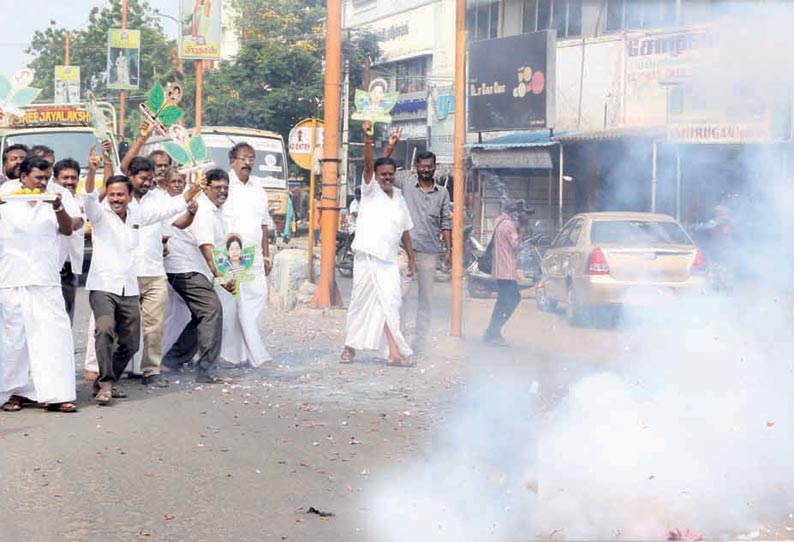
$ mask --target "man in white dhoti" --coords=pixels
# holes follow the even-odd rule
[[[17,411],[22,408],[24,399],[47,404],[47,409],[62,412],[74,412],[78,409],[73,402],[76,397],[72,333],[69,318],[66,312],[60,286],[59,236],[72,234],[72,221],[58,196],[52,203],[13,201],[0,205],[0,402],[4,411]],[[38,157],[24,159],[20,166],[20,179],[23,188],[46,190],[50,169],[48,162]]]
[[[345,345],[340,362],[351,363],[357,350],[377,350],[389,365],[408,366],[412,364],[409,358],[413,352],[401,332],[400,311],[402,299],[397,255],[401,240],[408,255],[410,275],[415,272],[415,259],[409,232],[413,226],[409,212],[400,190],[394,187],[396,165],[390,158],[384,157],[375,161],[375,181],[365,179],[361,189],[361,201],[356,229],[356,237],[353,243],[354,261],[353,288],[347,316]]]
[[[132,182],[124,175],[114,175],[106,181],[105,199],[101,204],[94,188],[94,176],[98,163],[89,160],[89,171],[85,185],[85,213],[93,228],[93,255],[86,286],[89,291],[89,301],[96,321],[95,344],[99,367],[99,374],[94,386],[97,404],[108,405],[115,398],[125,397],[114,385],[139,347],[141,318],[138,299],[139,293],[135,255],[143,227],[160,222],[186,210],[187,204],[199,191],[199,185],[193,185],[180,197],[169,198],[164,204],[149,206],[142,205],[130,206],[133,195]]]
[[[268,230],[275,227],[268,209],[268,196],[261,178],[251,175],[251,169],[255,160],[255,152],[252,146],[246,143],[239,143],[230,150],[229,155],[232,170],[229,174],[229,196],[223,207],[223,219],[226,235],[234,233],[241,237],[244,247],[255,246],[255,255],[252,269],[256,280],[237,283],[238,296],[234,297],[222,290],[218,293],[223,305],[223,340],[221,358],[225,363],[239,366],[247,363],[255,368],[272,359],[265,346],[259,322],[266,310],[268,289],[267,278],[271,268]]]

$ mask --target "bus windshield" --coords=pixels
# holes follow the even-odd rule
[[[211,160],[220,168],[229,168],[229,151],[236,143],[245,142],[251,145],[255,151],[255,162],[252,168],[252,175],[263,178],[265,187],[282,189],[286,188],[285,161],[285,153],[283,143],[280,139],[257,136],[248,136],[233,134],[216,133],[202,134]]]
[[[44,145],[53,149],[56,161],[66,158],[71,158],[80,163],[82,168],[87,168],[87,161],[90,147],[98,142],[92,132],[68,130],[58,131],[48,130],[46,131],[22,133],[17,134],[13,133],[7,134],[4,143],[4,148],[16,144],[23,144],[30,148],[36,145]]]

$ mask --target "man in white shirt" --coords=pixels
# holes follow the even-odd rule
[[[56,162],[53,169],[53,179],[50,183],[48,190],[61,193],[63,203],[73,222],[73,233],[68,237],[62,236],[60,240],[60,258],[63,263],[60,271],[62,292],[70,320],[74,321],[75,300],[78,278],[82,272],[85,244],[85,223],[82,209],[75,196],[76,188],[79,180],[80,166],[76,160],[68,158]]]
[[[41,202],[11,201],[0,205],[0,331],[0,402],[3,410],[13,412],[21,409],[25,398],[36,402],[47,403],[48,409],[63,412],[73,412],[78,409],[73,402],[76,398],[72,331],[60,290],[59,268],[59,236],[72,234],[72,222],[59,197],[51,203]],[[21,162],[19,169],[21,188],[45,190],[50,176],[49,163],[38,157],[30,157]]]
[[[168,297],[167,280],[163,263],[163,247],[164,227],[170,224],[170,220],[141,226],[139,243],[135,253],[135,264],[137,268],[137,279],[140,292],[140,307],[143,338],[140,366],[143,385],[167,388],[169,382],[161,376],[162,349],[164,322],[168,307]],[[130,203],[131,208],[140,207],[154,211],[168,204],[168,195],[163,190],[155,189],[154,180],[155,166],[148,158],[137,156],[131,160],[128,169],[128,176],[133,188],[133,199]],[[173,215],[165,218],[175,219]]]
[[[94,178],[98,162],[91,160],[86,185],[85,212],[92,225],[93,255],[86,286],[89,291],[89,301],[96,321],[95,344],[99,367],[99,374],[94,386],[97,404],[110,405],[113,397],[124,397],[123,393],[113,387],[139,346],[141,315],[139,305],[138,271],[135,256],[141,234],[142,227],[158,223],[186,210],[186,205],[199,191],[198,185],[193,185],[180,197],[172,198],[162,205],[148,206],[140,205],[132,206],[133,188],[128,177],[116,174],[105,181],[105,200],[101,204],[94,188]],[[116,338],[119,345],[113,345]]]
[[[188,363],[198,354],[196,365],[196,381],[200,383],[214,383],[219,379],[211,374],[220,355],[222,340],[223,317],[221,303],[213,285],[214,277],[199,247],[198,240],[202,224],[213,224],[213,209],[218,209],[226,200],[228,193],[228,178],[222,170],[210,170],[206,177],[206,195],[200,196],[199,216],[187,227],[183,229],[171,226],[169,230],[168,253],[164,261],[169,284],[184,301],[191,313],[191,319],[165,357],[172,366]],[[182,176],[175,170],[169,170],[166,177],[169,194],[172,182]]]
[[[257,322],[267,307],[267,280],[271,267],[269,248],[269,232],[274,226],[268,207],[268,196],[261,179],[250,174],[255,160],[255,150],[247,143],[239,143],[230,150],[229,155],[232,170],[229,174],[229,196],[222,208],[224,226],[226,235],[234,233],[242,238],[243,245],[256,247],[253,268],[256,280],[244,282],[238,285],[239,296],[234,297],[223,291],[219,292],[223,308],[223,341],[221,357],[225,362],[236,365],[248,364],[257,367],[272,359],[266,348]]]
[[[361,188],[362,196],[356,230],[356,237],[353,243],[354,262],[353,288],[347,316],[345,345],[340,362],[351,363],[357,350],[376,350],[388,360],[386,364],[404,366],[411,365],[409,357],[413,352],[401,332],[400,311],[402,300],[399,269],[397,259],[398,250],[401,240],[409,258],[409,275],[415,272],[415,260],[409,232],[413,225],[407,206],[399,189],[394,188],[396,165],[390,158],[382,157],[375,161],[374,167],[376,182],[366,178]]]

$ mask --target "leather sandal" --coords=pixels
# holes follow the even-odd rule
[[[22,408],[22,398],[18,396],[14,395],[9,398],[7,402],[2,405],[2,410],[8,412],[19,412]]]
[[[353,362],[356,353],[354,349],[346,346],[341,354],[339,362],[343,364],[348,364]]]
[[[112,404],[113,397],[112,396],[112,388],[101,388],[95,395],[95,400],[98,405],[103,406],[108,406]]]
[[[45,409],[50,412],[71,413],[78,412],[78,407],[74,403],[68,402],[61,403],[55,403],[47,404]]]

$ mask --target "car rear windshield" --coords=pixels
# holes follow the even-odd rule
[[[681,226],[674,222],[649,221],[637,220],[623,220],[621,221],[594,221],[591,230],[591,241],[595,244],[614,244],[634,246],[639,246],[665,244],[688,245],[693,244]]]

